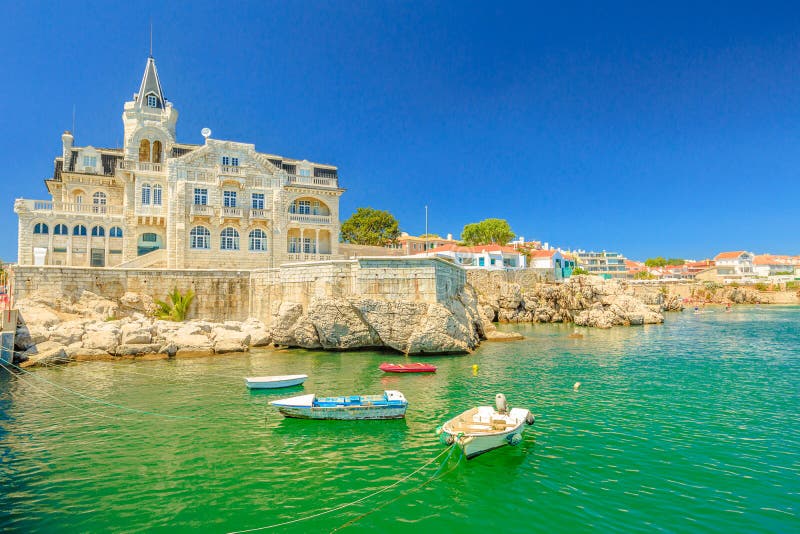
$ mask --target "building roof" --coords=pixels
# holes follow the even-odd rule
[[[799,264],[798,258],[786,255],[779,255],[763,254],[754,256],[754,264],[759,265],[778,265],[793,266]]]
[[[157,72],[154,59],[151,55],[147,61],[139,92],[135,96],[136,103],[142,105],[143,100],[149,93],[154,93],[158,99],[157,107],[163,109],[166,102]]]
[[[714,259],[716,260],[733,259],[737,259],[742,255],[748,252],[741,250],[737,251],[723,252],[718,254]]]
[[[532,258],[538,258],[551,257],[560,251],[554,249],[548,250],[535,250],[530,252],[529,255]]]
[[[445,252],[470,253],[478,254],[483,253],[490,253],[494,252],[509,253],[520,255],[523,253],[510,246],[503,246],[495,244],[472,246],[473,247],[462,246],[455,244],[448,244],[431,249],[427,251],[423,251],[417,252],[417,254]]]

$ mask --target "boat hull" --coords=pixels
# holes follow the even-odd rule
[[[379,369],[385,372],[400,373],[421,373],[436,372],[437,367],[427,364],[392,364],[384,363],[379,366]]]
[[[405,417],[406,410],[407,406],[360,407],[353,406],[351,407],[304,407],[278,406],[279,413],[288,418],[306,419],[327,420],[374,420],[401,419]]]
[[[486,452],[508,445],[515,445],[521,442],[524,430],[528,424],[532,424],[534,419],[531,413],[527,409],[516,408],[512,409],[510,414],[499,414],[491,407],[481,407],[469,410],[445,423],[441,428],[446,443],[455,443],[461,448],[467,459],[472,459]],[[502,420],[506,423],[498,427],[493,427],[492,421]],[[480,416],[479,409],[483,412],[486,418]]]
[[[303,383],[308,378],[307,375],[291,375],[293,376],[271,377],[249,377],[245,378],[246,385],[250,389],[272,389],[289,387],[299,385]]]

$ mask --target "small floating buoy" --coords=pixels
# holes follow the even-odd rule
[[[573,390],[576,391],[578,391],[581,385],[581,382],[576,382],[573,386]]]
[[[477,364],[473,364],[472,366],[473,376],[476,376],[478,373],[479,366]]]

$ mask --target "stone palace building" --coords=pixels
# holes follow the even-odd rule
[[[89,267],[210,268],[227,269],[276,267],[285,262],[337,258],[339,229],[339,198],[344,190],[339,187],[337,167],[257,152],[253,144],[210,139],[210,131],[204,129],[204,145],[180,144],[176,138],[177,111],[164,96],[153,57],[149,57],[139,90],[123,107],[124,147],[115,149],[75,146],[71,132],[62,134],[63,153],[55,159],[53,176],[45,181],[51,200],[16,199],[14,208],[19,217],[18,238],[18,264],[23,265],[56,265]]]

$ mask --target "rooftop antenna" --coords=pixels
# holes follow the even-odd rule
[[[72,123],[72,133],[74,138],[76,132],[75,130],[76,114],[76,106],[77,105],[73,104]]]
[[[152,18],[150,21],[150,52],[149,57],[152,58],[153,56],[153,47],[152,43],[153,39],[153,29]]]

